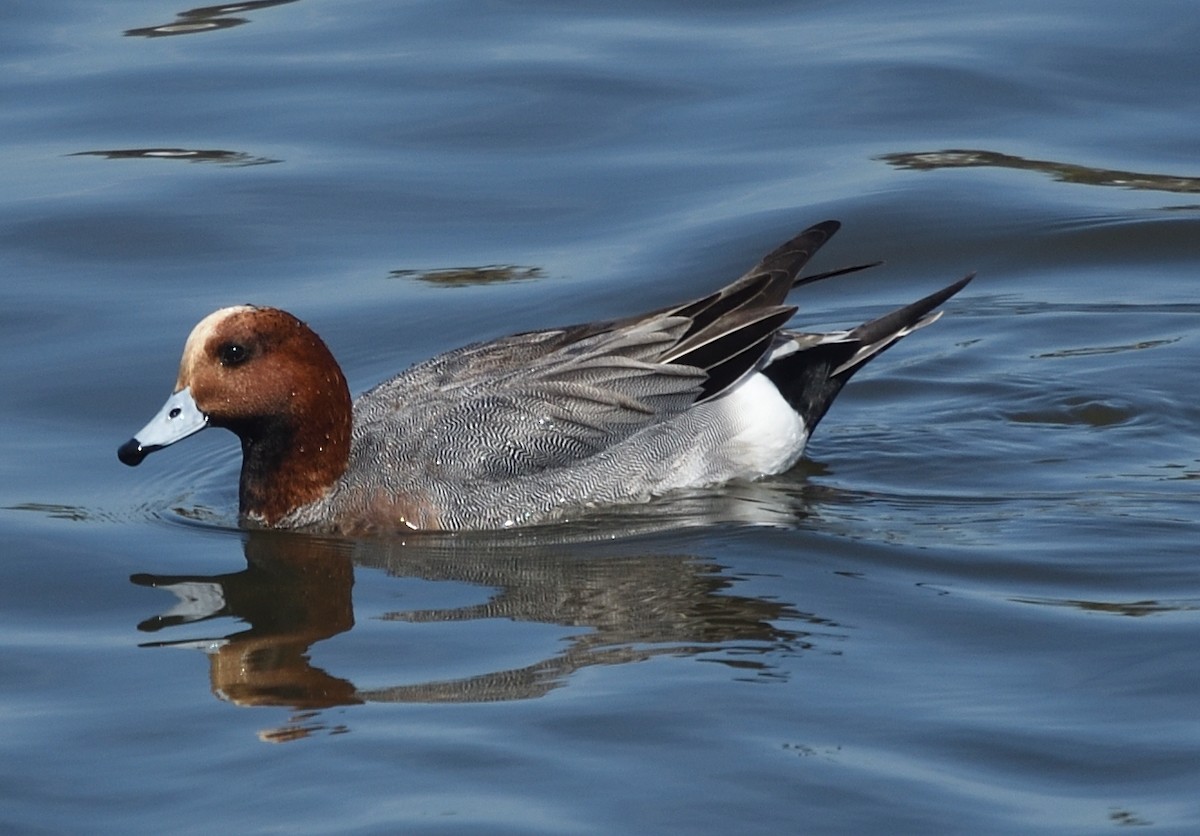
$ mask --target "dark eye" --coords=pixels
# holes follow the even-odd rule
[[[237,343],[227,343],[220,346],[217,353],[221,363],[225,366],[236,366],[248,359],[249,355],[249,351],[244,345]]]

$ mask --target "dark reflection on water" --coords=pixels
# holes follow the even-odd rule
[[[1132,343],[1113,345],[1091,346],[1079,348],[1061,349],[1036,355],[1034,359],[1053,358],[1064,358],[1119,353],[1129,351],[1163,347],[1179,341],[1179,337],[1169,339],[1145,340]]]
[[[1155,600],[1121,601],[1095,601],[1062,599],[1018,597],[1012,598],[1013,602],[1054,607],[1074,608],[1082,611],[1133,617],[1140,617],[1177,612],[1191,612],[1200,609],[1196,602],[1178,602]]]
[[[389,271],[389,278],[413,279],[435,285],[453,287],[465,287],[533,280],[547,276],[541,268],[515,265],[486,265],[474,267],[444,268],[428,270],[400,269]]]
[[[813,631],[781,628],[779,621],[806,623],[828,634],[839,626],[832,621],[795,608],[792,604],[731,593],[735,582],[717,562],[691,555],[617,552],[587,544],[534,546],[520,542],[433,538],[423,541],[350,542],[274,532],[249,532],[244,543],[246,570],[222,575],[133,575],[133,584],[170,590],[179,600],[173,609],[139,623],[140,631],[157,632],[222,617],[236,618],[248,627],[223,636],[149,642],[144,647],[193,646],[208,651],[212,693],[239,706],[284,706],[301,712],[366,702],[453,703],[522,700],[544,696],[582,668],[642,661],[659,655],[692,656],[702,655],[740,670],[739,676],[771,676],[771,654],[800,652],[812,647]],[[396,578],[465,583],[495,590],[485,602],[443,609],[398,610],[386,613],[382,620],[409,623],[464,622],[499,619],[587,629],[568,639],[560,652],[520,668],[500,669],[465,678],[361,689],[349,680],[311,664],[312,645],[354,628],[352,593],[355,567],[379,569]],[[289,739],[325,727],[302,713],[290,725],[265,734],[272,740]],[[410,672],[395,671],[398,680]]]
[[[1109,813],[1108,819],[1116,826],[1136,827],[1153,826],[1154,822],[1142,817],[1131,811],[1114,807]]]
[[[147,159],[180,160],[188,162],[209,163],[238,167],[277,163],[283,160],[256,156],[242,152],[212,149],[152,148],[95,150],[74,153],[67,156],[96,156],[108,159]]]
[[[34,502],[25,502],[7,506],[3,506],[3,510],[25,511],[43,515],[50,518],[80,522],[86,522],[96,519],[98,515],[87,509],[66,504]]]
[[[1029,170],[1045,173],[1062,182],[1181,193],[1200,193],[1200,178],[1196,177],[1104,169],[1069,163],[1024,158],[992,151],[948,149],[934,152],[896,153],[883,155],[878,158],[900,169],[927,170],[949,168],[992,167]]]
[[[1007,414],[1008,420],[1019,423],[1062,425],[1082,425],[1094,427],[1108,427],[1127,423],[1136,419],[1140,414],[1139,409],[1133,404],[1099,400],[1083,396],[1068,396],[1056,398],[1051,404],[1032,409],[1014,411]]]
[[[170,589],[180,601],[171,611],[142,621],[137,628],[147,633],[228,616],[248,623],[248,629],[215,639],[151,642],[146,647],[211,642],[216,648],[211,654],[213,691],[235,703],[247,705],[287,705],[301,709],[356,703],[352,686],[310,665],[306,653],[312,644],[350,629],[354,622],[351,601],[353,574],[348,552],[325,541],[305,538],[283,538],[264,533],[251,536],[244,545],[248,568],[236,573],[209,576],[136,574],[130,578],[133,584]]]
[[[124,32],[125,36],[148,38],[201,33],[234,27],[250,22],[249,19],[229,16],[240,13],[254,11],[265,8],[297,2],[297,0],[253,0],[249,2],[200,7],[177,13],[178,20],[172,23],[131,29]]]

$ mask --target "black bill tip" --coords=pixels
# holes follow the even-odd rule
[[[143,460],[155,448],[143,448],[136,438],[128,441],[119,447],[117,454],[120,461],[124,464],[132,467],[140,464]]]

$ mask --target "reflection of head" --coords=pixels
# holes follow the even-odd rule
[[[351,596],[353,572],[346,545],[316,538],[255,531],[243,544],[248,567],[241,572],[215,576],[168,576],[134,575],[134,583],[171,589],[180,599],[180,604],[169,614],[139,624],[144,631],[229,616],[249,624],[249,628],[220,639],[154,643],[204,645],[210,654],[210,671],[213,693],[238,705],[280,705],[300,709],[320,708],[361,702],[351,682],[335,678],[310,664],[307,654],[310,646],[353,627]]]

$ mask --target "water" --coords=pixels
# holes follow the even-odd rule
[[[14,5],[1,28],[0,413],[0,830],[7,832],[1097,832],[1134,825],[1183,834],[1200,828],[1198,429],[1196,385],[1200,69],[1192,4],[1057,3],[609,3],[289,2],[197,12],[121,0]],[[356,392],[434,351],[518,330],[629,313],[708,292],[801,227],[830,216],[846,223],[814,268],[885,258],[886,266],[798,294],[807,326],[851,324],[978,269],[979,277],[940,321],[877,361],[843,393],[796,471],[767,481],[678,497],[575,525],[510,535],[351,542],[235,530],[237,445],[214,430],[126,470],[114,450],[161,405],[190,325],[214,308],[247,300],[288,308],[312,324],[338,356]]]

